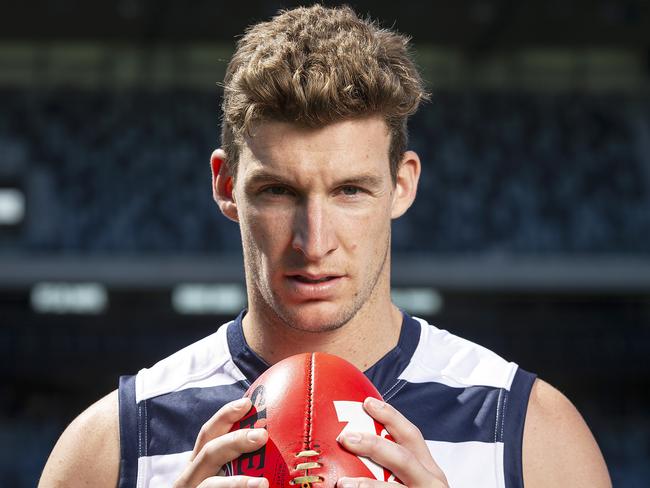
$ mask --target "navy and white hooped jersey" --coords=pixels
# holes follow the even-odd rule
[[[506,488],[523,487],[522,462],[523,429],[529,396],[535,377],[480,346],[405,314],[398,345],[365,372],[387,402],[393,405],[421,430],[434,459],[445,473],[451,488]],[[202,425],[225,403],[241,397],[252,382],[269,366],[246,345],[242,327],[243,313],[211,335],[183,349],[136,375],[120,379],[119,402],[121,455],[119,488],[171,487],[188,462],[197,435]]]

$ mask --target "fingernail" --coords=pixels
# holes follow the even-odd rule
[[[360,442],[362,437],[360,433],[354,432],[348,432],[344,434],[343,435],[343,439],[350,443],[355,444]]]
[[[373,408],[377,410],[384,408],[385,403],[372,397],[368,397],[367,401],[370,406],[370,408]]]
[[[262,440],[264,434],[263,433],[263,429],[252,429],[248,431],[246,435],[248,440],[252,442],[256,443]]]
[[[249,400],[247,397],[244,397],[232,403],[232,407],[237,410],[241,409],[242,408],[247,404]]]
[[[265,479],[263,478],[252,478],[247,481],[247,488],[261,488],[265,483]]]

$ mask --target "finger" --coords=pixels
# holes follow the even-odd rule
[[[222,466],[243,454],[255,451],[263,446],[269,437],[266,429],[241,429],[220,436],[207,442],[185,469],[179,478],[182,486],[195,486],[218,473]]]
[[[190,460],[193,460],[206,443],[215,438],[223,435],[230,431],[234,423],[244,417],[249,411],[252,405],[251,401],[248,397],[244,397],[237,400],[227,403],[214,414],[202,427],[197,437],[193,451]]]
[[[336,488],[375,488],[373,487],[382,488],[406,488],[404,485],[396,482],[391,482],[389,483],[383,482],[369,478],[349,478],[346,477],[338,479],[336,484]]]
[[[218,477],[210,477],[199,484],[197,488],[268,488],[269,484],[267,479],[263,478],[250,477],[246,476],[236,476],[222,477],[216,476]]]
[[[433,459],[420,430],[397,410],[397,409],[385,402],[380,401],[369,396],[364,402],[364,408],[374,419],[383,424],[388,432],[397,443],[403,446],[407,449],[428,469],[434,472],[442,472]]]
[[[434,472],[429,470],[405,447],[397,443],[370,433],[348,432],[340,435],[339,440],[347,450],[359,456],[368,457],[381,466],[389,470],[407,486],[412,487],[423,487],[446,486],[446,482],[442,471]]]

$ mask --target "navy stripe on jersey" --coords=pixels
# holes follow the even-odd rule
[[[139,433],[138,422],[135,405],[135,375],[133,376],[121,376],[119,382],[119,420],[120,442],[120,464],[119,481],[118,485],[120,488],[135,487],[137,478],[138,459],[139,455],[138,444]]]
[[[499,396],[504,396],[508,391],[499,388],[480,386],[461,388],[451,387],[438,383],[406,383],[395,398],[390,403],[414,424],[419,426],[425,439],[438,441],[459,442],[470,441],[493,442],[502,441],[501,434],[497,428],[497,417],[502,417],[503,401],[499,402]],[[432,401],[422,401],[428,398]]]
[[[523,434],[530,392],[537,376],[518,368],[511,386],[509,396],[518,400],[509,402],[505,407],[505,416],[509,417],[505,425],[504,437],[509,440],[504,444],[504,475],[506,488],[523,488],[523,475],[522,456]]]
[[[504,433],[500,427],[504,414],[504,407],[520,408],[509,405],[505,399],[506,390],[489,387],[475,386],[464,388],[457,388],[435,383],[423,384],[407,383],[390,403],[416,425],[420,426],[424,438],[428,440],[455,442],[476,441],[489,443],[502,442]],[[155,455],[179,453],[193,449],[195,440],[202,425],[224,404],[242,396],[246,389],[244,382],[231,385],[206,388],[191,388],[142,401],[138,404],[143,430],[143,443],[140,455]],[[422,398],[434,398],[433,402],[423,402]]]
[[[193,449],[196,438],[203,424],[209,420],[216,411],[228,402],[242,397],[249,386],[242,381],[234,384],[203,388],[191,388],[167,394],[141,401],[139,405],[144,405],[146,410],[146,428],[148,435],[145,455],[156,455],[178,453]],[[182,426],[182,431],[179,432],[178,426]]]

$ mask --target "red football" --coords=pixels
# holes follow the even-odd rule
[[[259,450],[242,456],[230,463],[226,470],[228,474],[239,474],[268,478],[271,488],[294,488],[297,484],[304,488],[333,488],[340,476],[365,477],[386,481],[394,479],[391,473],[366,458],[359,457],[345,450],[336,440],[343,430],[364,431],[388,437],[384,427],[369,416],[363,409],[362,401],[369,396],[381,399],[380,394],[363,373],[350,363],[336,356],[323,353],[307,353],[290,357],[272,366],[253,383],[245,395],[252,399],[253,408],[233,429],[265,427],[269,434],[268,442]]]

